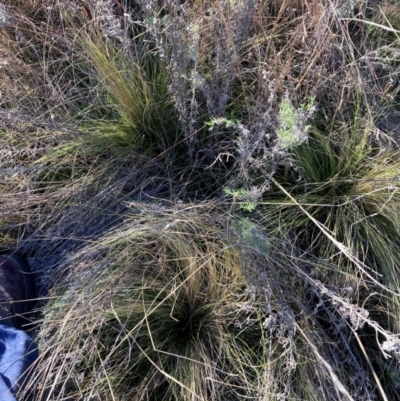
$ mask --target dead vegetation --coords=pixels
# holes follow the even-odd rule
[[[3,0],[0,17],[0,238],[2,247],[11,247],[28,257],[35,271],[40,295],[38,318],[33,333],[41,348],[41,360],[30,385],[37,400],[231,400],[235,399],[296,400],[393,400],[399,398],[399,288],[398,277],[400,233],[399,187],[399,6],[395,0],[354,2],[337,0],[269,1],[99,1]]]

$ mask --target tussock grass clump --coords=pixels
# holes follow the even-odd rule
[[[360,295],[368,287],[361,284],[357,273],[347,273],[351,279],[345,283],[335,279],[340,273],[340,266],[310,256],[305,260],[290,242],[268,237],[260,226],[248,219],[232,220],[228,231],[225,219],[221,217],[216,204],[184,205],[179,210],[132,203],[122,222],[92,243],[59,258],[54,274],[64,275],[50,293],[53,298],[43,308],[43,319],[37,338],[41,351],[40,362],[28,386],[37,389],[36,399],[61,399],[172,400],[233,400],[250,399],[337,400],[338,396],[348,400],[371,399],[375,394],[395,394],[396,374],[387,375],[391,365],[380,353],[388,357],[397,343],[394,336],[366,308]],[[371,342],[366,350],[366,336]]]
[[[94,26],[82,33],[80,41],[82,48],[87,54],[88,64],[92,66],[95,71],[95,76],[98,81],[97,85],[103,88],[105,93],[104,110],[107,110],[109,122],[105,121],[96,125],[97,120],[88,121],[91,133],[97,131],[101,142],[101,134],[109,132],[108,142],[112,143],[125,138],[125,144],[134,149],[140,149],[143,153],[156,154],[171,147],[177,140],[178,133],[177,120],[167,96],[167,81],[165,68],[159,60],[147,49],[144,41],[131,45],[130,52],[124,51],[110,41],[105,41],[98,27]],[[124,135],[115,135],[115,140],[112,136],[113,132],[126,134]]]
[[[109,399],[128,400],[151,399],[157,400],[240,399],[248,396],[255,397],[265,362],[265,331],[262,325],[265,316],[262,299],[247,284],[241,268],[237,249],[227,246],[220,238],[222,231],[213,226],[210,219],[199,220],[191,213],[180,213],[174,218],[155,212],[154,216],[128,216],[120,228],[109,233],[92,245],[73,256],[69,264],[71,270],[65,279],[64,293],[46,307],[39,341],[45,344],[40,371],[43,390],[56,400],[68,396],[78,399],[91,398],[101,400]],[[63,355],[64,362],[60,363],[56,355]]]
[[[326,271],[322,268],[320,279],[334,282],[338,285],[345,286],[355,284],[376,289],[381,295],[370,305],[380,323],[394,332],[399,330],[398,270],[399,214],[398,180],[400,167],[398,150],[379,149],[373,139],[368,120],[357,118],[350,124],[342,124],[340,131],[322,132],[310,124],[308,140],[299,144],[294,143],[286,147],[286,160],[271,174],[268,166],[258,165],[259,177],[249,175],[256,186],[247,191],[243,189],[227,191],[241,209],[252,211],[259,207],[258,219],[271,236],[290,237],[295,245],[304,252],[304,256],[312,255],[337,264],[340,268]],[[366,300],[369,296],[369,290],[363,291],[360,297]],[[390,310],[390,319],[381,309]]]
[[[367,311],[367,315],[376,323],[369,322],[357,335],[354,325],[351,336],[355,336],[365,358],[373,361],[373,374],[383,382],[377,385],[384,400],[386,390],[390,394],[397,394],[397,377],[387,373],[397,364],[388,366],[387,355],[380,351],[375,339],[382,334],[375,330],[376,324],[394,335],[399,332],[399,248],[399,195],[398,190],[400,163],[398,151],[378,153],[368,142],[368,126],[363,130],[359,125],[357,131],[348,132],[347,140],[343,142],[344,132],[340,136],[340,140],[334,135],[327,137],[318,132],[311,133],[308,143],[293,147],[289,152],[294,168],[287,170],[282,168],[272,179],[272,190],[265,202],[259,202],[262,213],[261,223],[271,235],[289,235],[304,258],[314,257],[331,262],[328,267],[323,264],[316,266],[311,277],[342,289],[351,289],[353,299]],[[340,342],[334,313],[323,308],[320,322],[333,337],[335,343]],[[354,347],[345,341],[343,347]],[[371,355],[365,349],[374,351]],[[340,314],[345,311],[339,307]]]
[[[78,6],[68,2],[61,4],[51,1],[37,2],[21,1],[6,5],[7,20],[0,30],[0,48],[7,56],[0,70],[2,90],[0,124],[1,160],[1,173],[4,179],[0,195],[4,210],[0,224],[7,246],[15,245],[19,239],[45,232],[57,214],[59,219],[66,209],[87,202],[112,186],[115,196],[136,192],[131,183],[144,165],[151,166],[150,157],[157,155],[172,145],[177,138],[178,129],[174,123],[175,118],[165,94],[166,89],[165,74],[162,66],[140,38],[124,50],[117,46],[114,36],[108,36],[110,27],[98,14],[94,5]],[[122,35],[122,28],[114,24],[118,17],[112,17],[114,35]],[[152,173],[157,176],[158,166]],[[149,187],[144,182],[141,187]]]
[[[398,190],[400,167],[399,151],[378,154],[368,142],[368,127],[363,129],[355,123],[352,127],[358,132],[341,133],[341,140],[325,136],[316,131],[310,135],[308,143],[293,147],[289,152],[292,156],[293,167],[290,171],[282,169],[276,176],[275,187],[276,192],[271,194],[271,198],[264,211],[266,224],[277,224],[278,231],[282,230],[284,222],[290,222],[289,226],[300,247],[323,258],[334,260],[337,246],[332,237],[349,250],[356,260],[368,264],[377,280],[384,283],[393,291],[397,292],[398,284],[398,271],[396,267],[399,263],[397,244],[399,236],[399,195]],[[338,260],[342,260],[343,254],[337,254]],[[349,259],[349,267],[354,265]],[[320,227],[326,229],[325,234]]]

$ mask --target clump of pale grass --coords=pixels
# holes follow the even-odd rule
[[[119,228],[98,239],[94,244],[69,257],[68,266],[72,269],[61,286],[62,291],[55,301],[49,303],[38,339],[45,346],[36,379],[47,396],[58,400],[64,397],[104,399],[237,399],[254,394],[257,389],[258,366],[264,364],[263,345],[263,306],[261,300],[247,285],[240,267],[237,251],[221,242],[219,230],[212,227],[219,221],[199,219],[189,208],[187,212],[176,212],[160,209],[151,211],[153,218],[141,205],[131,205],[134,210],[141,211],[144,215],[130,214]],[[66,363],[58,364],[56,354],[65,356]],[[80,327],[80,334],[76,336],[76,324]]]
[[[346,283],[332,280],[323,271],[339,274],[340,267],[311,257],[304,259],[289,242],[268,237],[260,226],[248,219],[232,220],[228,226],[218,204],[182,205],[178,208],[130,203],[122,221],[83,247],[59,255],[53,262],[53,275],[60,277],[50,294],[53,298],[43,308],[43,319],[36,338],[41,349],[41,358],[31,382],[37,390],[36,399],[106,399],[135,400],[146,399],[169,400],[292,399],[335,400],[339,397],[350,400],[373,399],[374,387],[382,385],[369,361],[380,353],[388,358],[396,354],[398,339],[376,321],[358,300],[363,289],[355,273]],[[362,347],[367,326],[379,336],[379,342],[375,341],[376,355]]]

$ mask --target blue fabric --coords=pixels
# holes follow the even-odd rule
[[[38,350],[36,344],[32,341],[31,337],[21,330],[16,329],[12,327],[0,324],[0,401],[17,401],[15,395],[21,385],[26,378],[24,374],[38,357]]]

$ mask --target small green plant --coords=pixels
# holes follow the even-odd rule
[[[255,210],[257,206],[257,192],[258,192],[256,188],[253,189],[253,191],[249,191],[243,188],[235,189],[231,189],[227,187],[224,187],[223,190],[225,194],[233,198],[233,199],[240,209],[247,210],[245,211],[251,212]]]
[[[235,127],[239,125],[239,122],[235,120],[230,119],[223,117],[214,117],[216,118],[212,118],[210,121],[206,122],[206,124],[209,128],[209,130],[211,130],[215,127],[219,125],[223,125],[228,128],[233,127]]]
[[[249,247],[254,248],[258,251],[267,254],[270,247],[270,243],[267,237],[261,228],[248,218],[244,218],[234,222],[233,226],[237,232],[240,242]]]
[[[295,109],[287,96],[280,102],[278,116],[279,126],[277,130],[278,141],[283,148],[288,149],[307,141],[307,135],[310,127],[306,125],[307,121],[311,116],[314,110],[314,102],[315,98],[311,97],[306,105],[299,108],[300,109]]]

